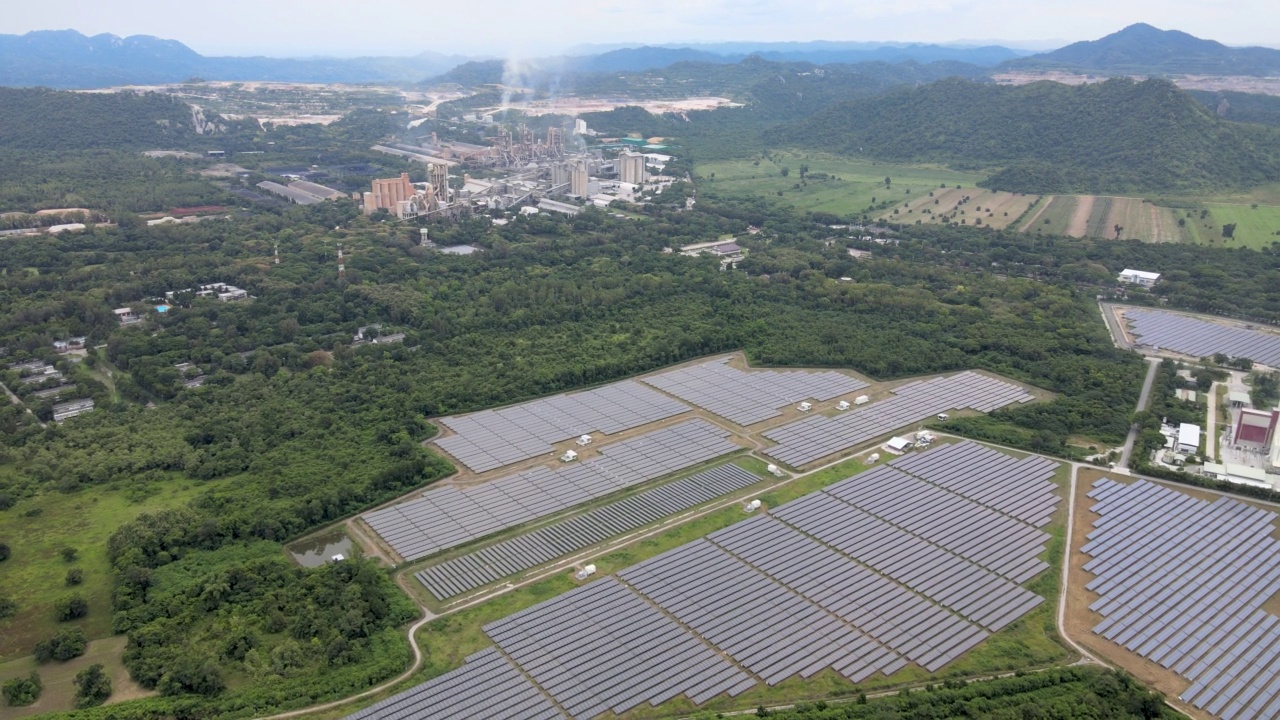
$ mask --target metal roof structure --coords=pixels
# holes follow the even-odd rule
[[[666,372],[641,380],[648,384],[737,424],[746,426],[781,415],[780,408],[808,398],[824,401],[868,387],[867,383],[834,371],[814,372],[765,370],[743,371],[729,366],[726,358]]]
[[[689,407],[634,381],[625,381],[582,392],[558,395],[503,408],[482,411],[467,415],[441,418],[438,422],[456,433],[436,440],[435,444],[475,472],[483,472],[551,452],[555,443],[595,432],[611,434],[638,427],[690,411]]]
[[[1280,335],[1231,326],[1158,310],[1133,310],[1126,311],[1125,317],[1139,343],[1197,357],[1207,357],[1218,353],[1237,358],[1248,358],[1257,363],[1273,367],[1280,367]]]
[[[1092,631],[1190,681],[1179,699],[1225,720],[1240,720],[1280,716],[1280,618],[1262,608],[1280,588],[1280,541],[1275,540],[1277,514],[1223,497],[1211,503],[1144,480],[1127,485],[1104,478],[1095,483],[1089,495],[1099,516],[1082,551],[1093,558],[1083,568],[1097,577],[1086,586],[1100,596],[1089,608],[1105,618]]]
[[[416,578],[439,600],[450,598],[588,547],[611,537],[623,534],[759,482],[759,477],[735,465],[730,464],[713,468],[689,477],[651,489],[569,519],[536,529],[528,533],[435,565],[417,573]]]
[[[730,433],[704,420],[694,419],[601,448],[600,457],[556,468],[541,467],[471,487],[446,486],[425,491],[419,498],[363,514],[362,519],[405,560],[414,560],[574,506],[602,496],[676,472],[742,448],[726,439]]]
[[[933,481],[898,467],[878,467],[719,531],[483,627],[501,652],[570,717],[583,719],[625,712],[647,702],[655,705],[681,695],[698,705],[724,693],[735,696],[762,682],[773,684],[830,668],[856,682],[880,673],[891,674],[913,662],[932,672],[943,667],[1042,603],[1044,598],[977,564],[982,562],[1023,578],[1033,568],[1046,536],[1030,524],[992,507],[1002,504],[1036,519],[1042,514],[1040,494],[1043,468],[999,454],[995,459],[963,443],[959,448],[937,448],[912,458]],[[408,717],[365,712],[358,720]],[[1032,488],[1019,496],[1012,485],[1025,481]],[[477,698],[493,692],[479,685]],[[988,464],[1001,468],[995,475],[987,472]],[[895,486],[906,494],[891,499]]]
[[[968,408],[987,412],[1016,403],[1027,403],[1034,398],[1019,386],[972,372],[964,372],[953,376],[917,381],[895,389],[893,397],[842,413],[834,417],[814,415],[763,433],[764,437],[779,444],[765,450],[767,454],[795,468],[891,433],[896,430],[933,417],[944,411]]]

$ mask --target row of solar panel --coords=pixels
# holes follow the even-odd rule
[[[1155,310],[1131,310],[1124,314],[1140,344],[1167,349],[1196,357],[1205,357],[1220,353],[1233,357],[1246,358],[1271,367],[1280,367],[1280,335],[1230,326],[1182,315]]]
[[[1083,567],[1097,576],[1087,587],[1100,595],[1090,607],[1104,617],[1094,632],[1187,678],[1191,683],[1181,699],[1227,720],[1276,716],[1280,711],[1280,619],[1263,610],[1263,605],[1280,590],[1280,542],[1271,537],[1275,530],[1276,514],[1225,498],[1210,503],[1146,481],[1125,485],[1103,478],[1089,492],[1099,517],[1083,551],[1093,558]]]
[[[1033,456],[1018,459],[971,442],[938,447],[926,453],[910,454],[891,461],[890,465],[1036,527],[1048,524],[1060,500],[1056,485],[1050,480],[1058,468],[1057,464],[1043,457]]]
[[[483,472],[551,452],[553,444],[583,435],[598,432],[613,434],[687,412],[689,407],[634,381],[623,381],[592,390],[566,395],[559,395],[505,408],[481,411],[470,415],[440,418],[439,422],[456,434],[437,439],[435,443],[474,472]]]
[[[734,465],[723,465],[621,500],[589,512],[435,565],[417,573],[416,577],[437,599],[444,600],[570,554],[614,536],[623,534],[759,482],[759,477]]]
[[[574,717],[591,719],[606,711],[620,714],[645,702],[656,704],[685,693],[697,704],[722,693],[739,694],[754,685],[756,680],[730,663],[612,577],[602,579],[483,627],[486,633],[540,686]]]
[[[740,425],[747,426],[781,415],[779,408],[806,399],[824,401],[868,387],[867,383],[834,371],[814,372],[761,370],[748,372],[729,367],[726,358],[686,368],[681,368],[647,378],[643,382]]]
[[[974,373],[966,372],[947,378],[942,377],[917,382],[898,388],[893,397],[831,417],[816,415],[767,431],[762,435],[778,444],[764,452],[795,468],[889,434],[901,428],[930,418],[946,410],[973,408],[985,412],[1014,403],[1027,402],[1034,399],[1019,387]]]
[[[406,560],[414,560],[562,510],[586,501],[693,466],[739,449],[725,438],[729,433],[703,420],[695,419],[603,448],[599,458],[554,469],[539,468],[468,488],[444,487],[429,490],[416,499],[362,515],[373,530]]]
[[[949,552],[820,491],[775,509],[772,515],[756,516],[619,573],[634,589],[607,577],[488,625],[483,629],[529,678],[572,717],[592,718],[604,712],[623,713],[645,702],[656,704],[682,694],[699,704],[721,693],[740,694],[758,681],[743,668],[771,683],[832,667],[853,680],[895,671],[911,661],[935,671],[979,643],[992,632],[1036,607],[1043,599]],[[961,526],[958,534],[980,530]],[[952,513],[954,504],[938,510]]]

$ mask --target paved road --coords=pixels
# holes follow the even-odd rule
[[[1136,411],[1144,410],[1148,405],[1151,388],[1161,359],[1150,357],[1146,358],[1149,366],[1136,408]],[[1130,461],[1132,453],[1139,431],[1139,427],[1136,423],[1132,425],[1124,446],[1118,467],[1126,469],[1130,468]]]

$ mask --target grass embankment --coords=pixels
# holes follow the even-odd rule
[[[768,158],[715,161],[697,164],[696,174],[702,187],[714,194],[745,196],[762,196],[787,203],[799,209],[822,211],[844,216],[864,213],[869,207],[892,199],[906,201],[926,196],[929,191],[958,185],[974,191],[981,175],[950,170],[942,167],[904,165],[814,153],[787,151],[771,151]],[[800,165],[808,165],[808,176],[801,182]],[[784,167],[790,172],[785,176],[781,175]]]
[[[30,654],[36,642],[54,634],[60,628],[73,623],[82,627],[91,640],[111,636],[111,568],[107,556],[107,539],[121,525],[144,513],[184,505],[210,484],[177,480],[124,491],[112,486],[90,488],[71,493],[48,491],[21,501],[10,510],[0,513],[0,540],[11,546],[13,555],[0,566],[0,593],[13,598],[19,605],[17,616],[0,622],[0,660],[10,660]],[[85,597],[90,611],[86,618],[68,623],[55,621],[54,604],[60,599],[75,592]],[[74,567],[83,570],[83,582],[78,586],[66,586],[67,571]],[[76,555],[73,561],[63,560],[63,548],[75,548]]]

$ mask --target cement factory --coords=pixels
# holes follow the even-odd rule
[[[615,202],[634,202],[645,189],[659,192],[679,179],[661,174],[672,157],[658,152],[666,148],[641,139],[625,138],[588,147],[577,137],[590,133],[583,120],[576,119],[570,142],[566,142],[566,129],[552,126],[539,134],[522,123],[513,129],[501,125],[492,146],[440,139],[435,132],[418,144],[395,143],[373,146],[374,150],[424,164],[427,168],[427,182],[414,183],[407,172],[396,178],[372,180],[372,188],[358,198],[366,215],[384,210],[400,219],[447,220],[474,214],[517,210],[527,214],[544,211],[574,214],[589,206],[606,207]]]

